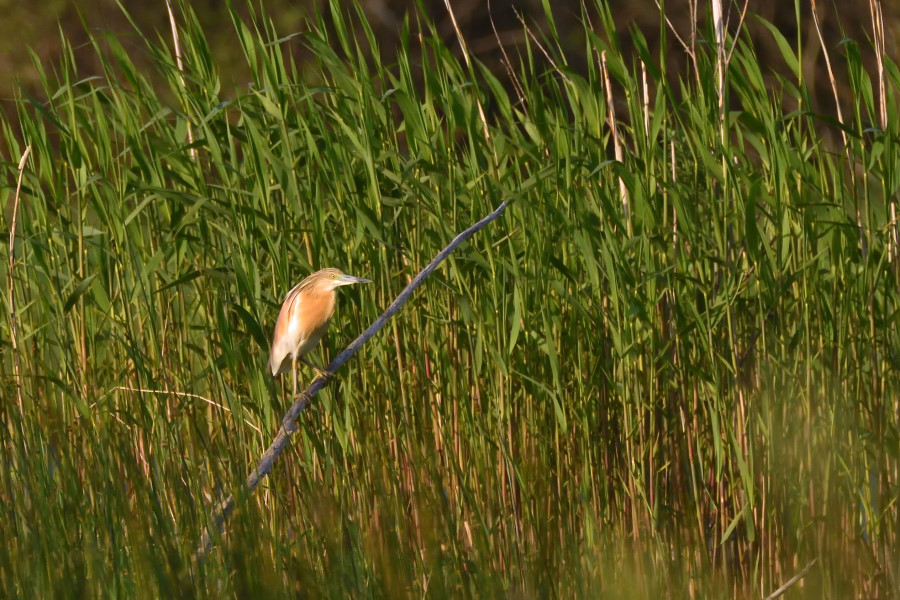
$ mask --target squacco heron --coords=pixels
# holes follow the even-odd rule
[[[297,360],[315,369],[318,376],[331,376],[307,361],[304,356],[316,346],[327,330],[334,312],[337,298],[336,288],[346,285],[371,282],[370,280],[348,275],[335,268],[326,268],[310,275],[298,284],[286,295],[275,326],[269,362],[269,368],[273,376],[286,372],[291,369],[293,377],[293,396],[297,394]]]

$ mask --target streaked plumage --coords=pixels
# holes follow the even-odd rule
[[[302,281],[286,295],[274,328],[273,339],[268,366],[273,376],[292,370],[293,375],[294,393],[296,395],[297,380],[296,361],[300,360],[308,364],[303,357],[315,347],[327,331],[336,306],[336,288],[345,285],[370,282],[370,280],[350,276],[334,268],[327,268],[314,273]]]

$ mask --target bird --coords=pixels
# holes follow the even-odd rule
[[[268,366],[273,377],[291,370],[293,377],[293,396],[297,395],[297,360],[301,361],[315,370],[318,377],[328,378],[332,375],[318,368],[307,361],[304,356],[315,347],[327,331],[335,309],[337,297],[336,288],[346,285],[368,283],[372,280],[347,275],[337,268],[326,268],[311,274],[287,293],[283,302],[274,330]]]

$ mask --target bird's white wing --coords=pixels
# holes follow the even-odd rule
[[[269,369],[273,376],[291,370],[290,360],[285,360],[299,347],[299,326],[297,318],[302,300],[298,284],[286,296],[275,325],[269,361]]]

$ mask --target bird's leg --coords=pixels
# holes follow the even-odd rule
[[[302,362],[314,370],[317,374],[315,379],[323,379],[327,383],[335,375],[327,370],[320,369],[302,357],[298,357]]]
[[[292,360],[292,367],[293,387],[292,400],[296,398],[297,392],[297,359],[296,354]]]

